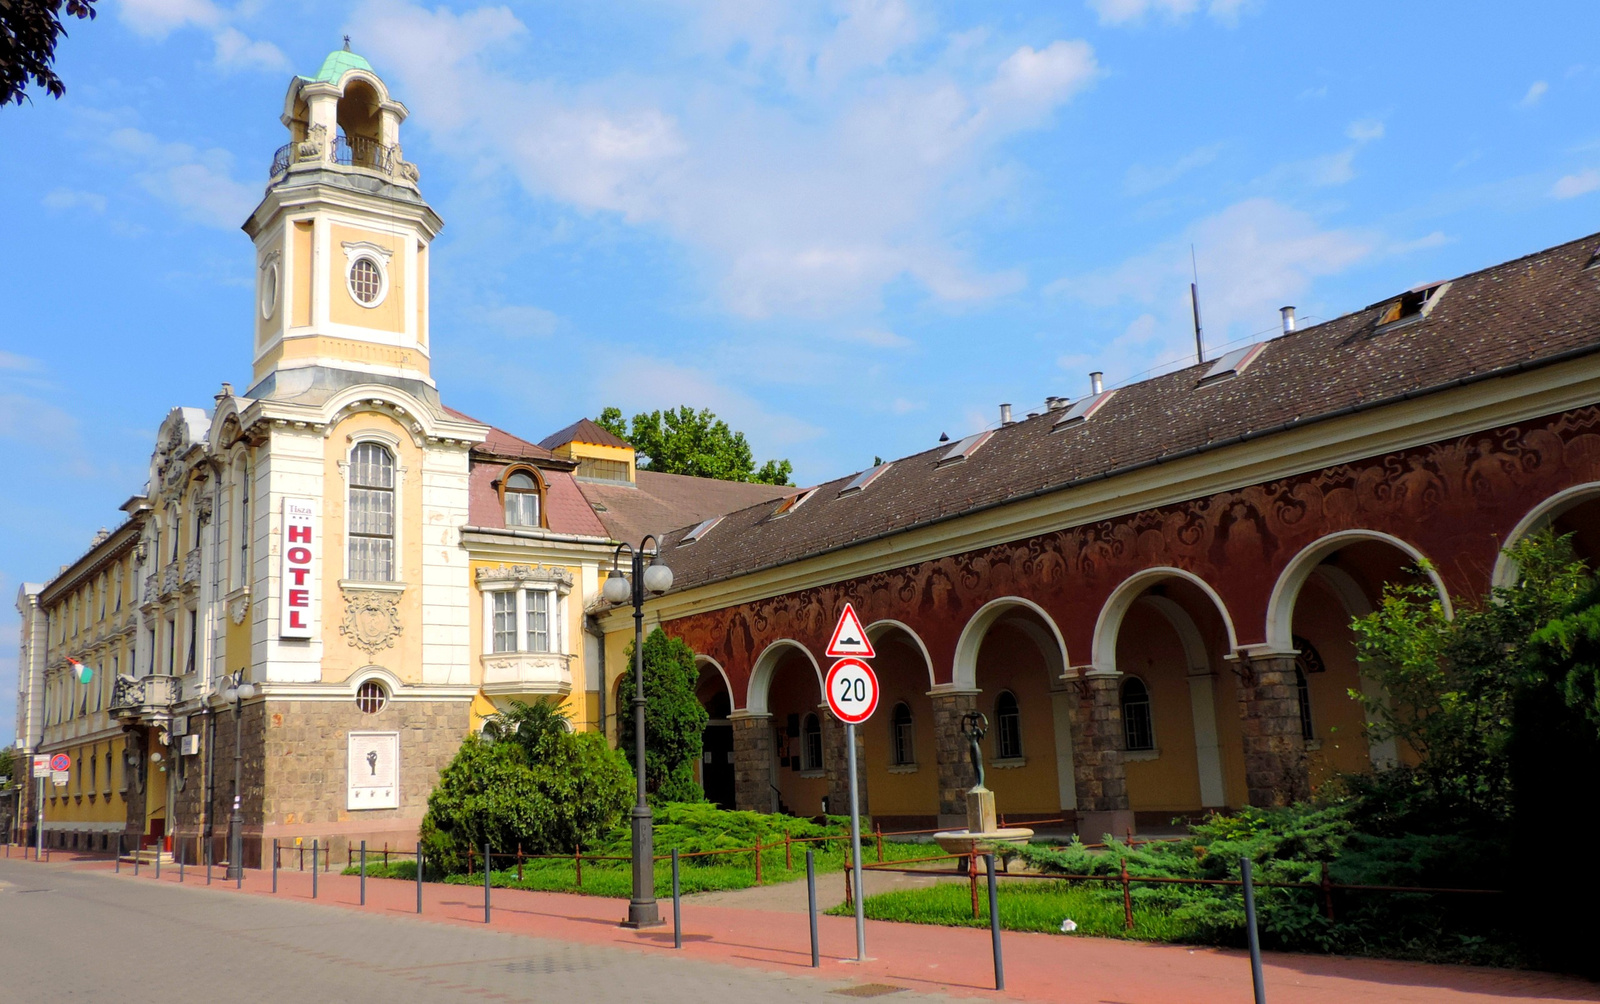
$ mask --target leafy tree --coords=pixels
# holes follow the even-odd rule
[[[441,775],[421,827],[426,852],[441,872],[464,872],[470,849],[480,854],[485,842],[496,852],[569,853],[579,846],[593,846],[620,820],[632,802],[633,778],[625,758],[608,746],[600,732],[569,732],[562,712],[548,705],[518,705],[485,728],[485,735],[469,737]]]
[[[18,782],[14,772],[14,768],[16,764],[15,751],[14,747],[8,746],[0,750],[0,777],[10,777],[11,781],[0,785],[0,789],[13,786]]]
[[[53,97],[60,98],[65,94],[65,85],[53,68],[57,39],[66,34],[63,22],[63,5],[66,15],[83,19],[93,19],[97,13],[93,5],[97,0],[47,0],[0,0],[0,107],[13,102],[20,105],[24,100],[30,79]]]
[[[1534,633],[1565,611],[1587,590],[1591,575],[1574,554],[1570,540],[1547,533],[1521,541],[1507,551],[1521,572],[1516,585],[1496,588],[1480,607],[1459,609],[1449,620],[1431,584],[1390,584],[1377,610],[1353,623],[1363,670],[1384,687],[1387,701],[1352,691],[1352,696],[1364,704],[1374,736],[1400,739],[1419,755],[1418,773],[1445,807],[1502,819],[1510,812],[1510,750],[1515,709],[1520,693],[1547,684],[1547,652],[1532,640]]]
[[[1596,730],[1600,732],[1600,585],[1596,585],[1560,617],[1553,620],[1535,634],[1533,640],[1546,660],[1555,682],[1568,706],[1580,712]]]
[[[655,803],[705,801],[704,793],[693,777],[694,764],[700,760],[708,714],[695,695],[699,673],[692,650],[681,639],[670,637],[658,627],[645,638],[644,647],[646,758],[646,789]],[[631,708],[634,692],[633,645],[628,646],[628,669],[619,691],[619,748],[626,753],[634,748],[634,719]]]
[[[628,442],[647,459],[641,468],[651,471],[742,482],[788,485],[793,468],[789,460],[769,460],[757,470],[751,449],[743,433],[734,431],[707,408],[698,412],[686,405],[677,409],[635,414],[630,429],[619,408],[606,407],[596,421],[599,425]]]

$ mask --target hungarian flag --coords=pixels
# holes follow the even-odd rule
[[[94,673],[93,669],[75,659],[68,657],[67,661],[71,664],[75,678],[81,684],[87,684],[92,680]]]

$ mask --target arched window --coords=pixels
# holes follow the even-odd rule
[[[538,527],[540,523],[540,502],[539,487],[534,477],[525,471],[517,471],[506,478],[504,485],[505,523],[507,527],[516,526]]]
[[[1020,758],[1023,754],[1020,727],[1020,712],[1018,703],[1014,694],[1008,691],[1002,691],[997,697],[995,705],[995,718],[997,759],[1009,759]]]
[[[1121,705],[1125,735],[1125,748],[1130,751],[1151,750],[1155,748],[1154,742],[1150,698],[1146,686],[1139,678],[1130,676],[1124,682],[1121,689]]]
[[[237,503],[233,530],[238,540],[234,548],[237,558],[233,571],[232,579],[235,589],[249,584],[250,523],[249,472],[247,460],[242,457],[237,461],[235,474],[236,484],[235,488]]]
[[[378,443],[365,442],[355,445],[349,466],[348,547],[348,578],[361,581],[391,581],[394,576],[395,507],[394,502],[394,459],[389,450]]]
[[[802,739],[801,762],[803,770],[821,770],[823,765],[821,728],[819,716],[813,713],[805,716],[802,726]]]
[[[892,763],[897,766],[915,764],[915,754],[913,736],[913,721],[910,708],[905,702],[895,704],[891,714],[891,739]]]
[[[1309,742],[1315,738],[1311,714],[1309,688],[1306,674],[1297,662],[1295,669],[1295,680],[1298,703],[1298,709],[1300,728],[1302,739]]]

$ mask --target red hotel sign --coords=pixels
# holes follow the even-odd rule
[[[283,503],[283,540],[281,558],[282,573],[279,636],[283,638],[311,638],[316,585],[313,575],[313,564],[320,546],[320,534],[315,515],[313,500],[304,498],[284,498]]]

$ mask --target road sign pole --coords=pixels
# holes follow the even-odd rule
[[[43,777],[39,777],[37,787],[36,818],[36,851],[35,858],[36,862],[42,860],[45,784]]]
[[[851,826],[852,867],[855,880],[855,893],[854,897],[857,962],[866,962],[864,919],[864,906],[865,892],[862,862],[856,744],[856,729],[854,723],[847,723],[845,737],[847,752],[848,785]]]

